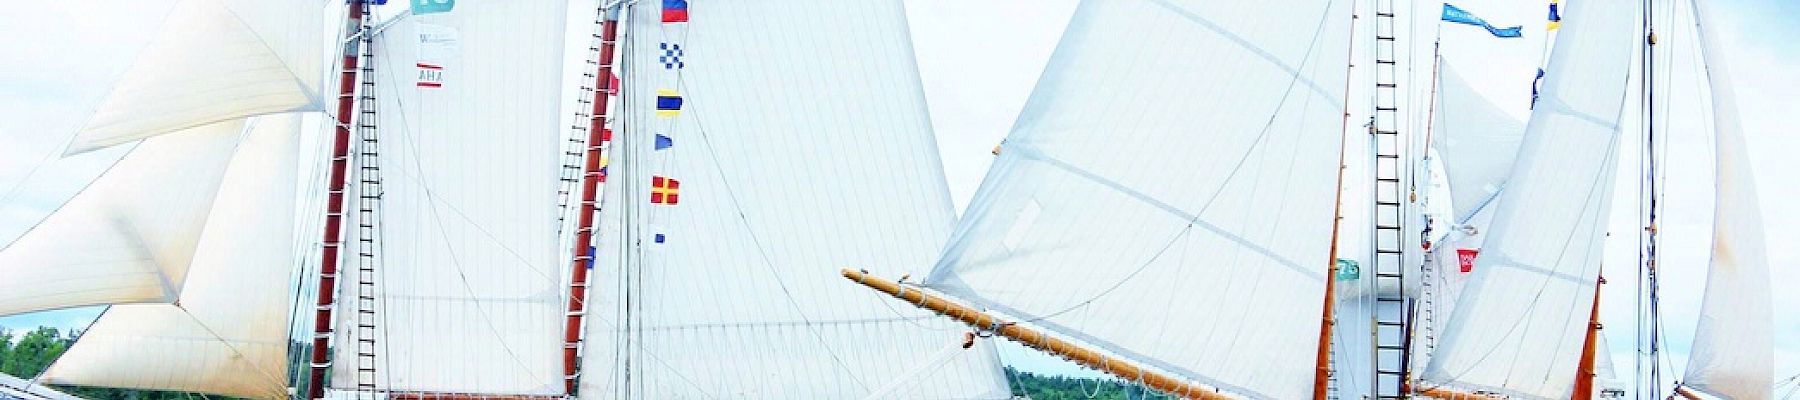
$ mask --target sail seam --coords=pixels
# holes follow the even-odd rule
[[[1323,279],[1324,275],[1317,271],[1303,267],[1299,263],[1281,256],[1261,245],[1218,226],[1207,222],[1199,214],[1192,214],[1173,205],[1157,199],[1145,193],[1131,189],[1119,183],[1046,154],[1027,143],[1018,143],[1008,150],[1017,152],[1026,159],[1039,161],[1066,171],[1138,200],[1142,202],[1227,239],[1294,271],[1312,278]]]
[[[1296,80],[1302,82],[1313,92],[1325,97],[1333,102],[1342,103],[1341,99],[1319,85],[1311,79],[1301,78],[1302,74],[1298,68],[1289,65],[1275,55],[1260,47],[1255,45],[1248,40],[1202,16],[1173,4],[1166,0],[1149,0],[1181,17],[1194,22],[1200,26],[1219,35],[1223,38],[1281,69],[1288,74],[1294,76]],[[1309,58],[1312,53],[1310,45],[1304,58]],[[1332,7],[1326,7],[1327,15]]]

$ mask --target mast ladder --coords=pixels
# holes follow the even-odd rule
[[[570,282],[564,331],[565,335],[563,353],[565,395],[574,396],[578,388],[580,360],[584,340],[587,291],[589,284],[588,272],[594,267],[595,255],[588,250],[594,242],[595,218],[599,207],[598,188],[605,176],[603,161],[610,151],[608,135],[609,99],[618,92],[612,81],[617,35],[619,27],[615,12],[622,5],[603,2],[596,12],[595,31],[590,38],[583,84],[579,89],[577,113],[565,151],[563,207],[569,207],[568,201],[573,195],[571,189],[579,187],[580,202],[576,207],[576,222],[571,244]]]
[[[379,212],[382,195],[377,122],[376,89],[371,36],[364,33],[358,40],[361,60],[359,73],[363,78],[359,84],[356,125],[357,137],[357,205],[356,214],[357,234],[356,249],[358,262],[357,271],[355,309],[355,329],[352,334],[356,348],[356,384],[359,392],[369,393],[378,390],[376,382],[377,348],[377,267],[380,261]],[[371,32],[369,10],[365,6],[360,32]]]
[[[1408,163],[1402,161],[1405,145],[1401,130],[1400,102],[1403,93],[1398,86],[1397,35],[1396,0],[1375,0],[1374,64],[1373,113],[1369,128],[1371,134],[1373,190],[1371,256],[1376,302],[1371,314],[1372,364],[1372,390],[1375,399],[1405,399],[1404,387],[1407,376],[1404,362],[1409,355],[1405,338],[1408,333],[1410,301],[1405,297],[1406,229],[1405,209],[1412,200],[1403,196],[1406,192],[1403,182]]]
[[[346,184],[351,147],[352,119],[356,104],[356,83],[362,69],[357,67],[361,59],[369,55],[361,41],[347,42],[343,51],[338,83],[339,91],[335,112],[326,206],[321,247],[314,325],[311,347],[306,399],[324,399],[327,374],[335,360],[332,340],[335,335],[335,319],[333,315],[337,305],[337,280],[339,273],[340,250],[344,243],[341,236],[344,212]],[[345,35],[356,35],[368,29],[368,11],[363,1],[350,1],[346,11]]]

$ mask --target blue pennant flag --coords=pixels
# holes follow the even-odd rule
[[[653,242],[659,244],[666,243],[666,238],[665,234],[659,233],[653,235]]]
[[[1541,68],[1538,69],[1532,85],[1531,104],[1529,108],[1534,109],[1540,95],[1541,82],[1545,76],[1545,71]]]
[[[1507,38],[1517,38],[1522,36],[1522,26],[1516,26],[1504,28],[1496,28],[1484,20],[1474,15],[1451,4],[1445,3],[1443,7],[1441,18],[1442,21],[1465,24],[1483,27],[1496,37]]]
[[[654,150],[663,150],[669,148],[673,146],[672,138],[661,134],[656,134],[655,137]]]

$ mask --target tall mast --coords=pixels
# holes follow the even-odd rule
[[[330,162],[328,194],[317,298],[308,391],[308,399],[323,398],[327,371],[332,367],[330,358],[333,314],[339,254],[342,244],[342,225],[352,117],[356,105],[355,94],[358,77],[360,40],[345,40],[339,80],[339,91],[332,151]],[[362,0],[351,0],[347,6],[345,29],[346,39],[354,39],[363,32],[366,11]]]
[[[1335,323],[1335,282],[1337,274],[1338,241],[1341,227],[1342,213],[1343,176],[1346,168],[1345,158],[1348,141],[1343,137],[1347,132],[1349,123],[1348,96],[1346,96],[1342,106],[1345,111],[1342,116],[1339,135],[1340,144],[1336,182],[1337,189],[1334,195],[1334,212],[1324,299],[1314,382],[1313,399],[1318,400],[1327,399],[1331,385],[1335,382],[1331,365],[1333,327]],[[1351,20],[1345,40],[1353,40],[1355,28],[1355,21],[1357,17],[1356,2],[1351,2]],[[1346,65],[1345,93],[1349,91],[1350,77],[1353,73],[1354,67],[1353,61]],[[1346,46],[1346,52],[1353,54],[1355,46]],[[1352,59],[1348,54],[1346,60]]]
[[[1400,362],[1400,373],[1399,392],[1404,395],[1411,393],[1413,376],[1411,368],[1414,357],[1413,348],[1419,324],[1418,318],[1422,315],[1428,336],[1433,334],[1431,327],[1435,322],[1435,306],[1432,301],[1432,271],[1437,265],[1434,255],[1436,248],[1435,244],[1429,243],[1433,220],[1427,213],[1421,233],[1421,241],[1427,245],[1423,247],[1423,265],[1421,269],[1421,290],[1418,297],[1424,305],[1412,307],[1408,316],[1409,320],[1403,334],[1403,356]],[[1427,99],[1428,105],[1424,136],[1424,140],[1419,148],[1421,164],[1415,165],[1417,171],[1430,175],[1429,156],[1432,136],[1441,62],[1441,22],[1440,33],[1434,40],[1432,62],[1431,85]],[[1426,343],[1428,353],[1433,343]]]
[[[597,207],[598,185],[602,179],[601,164],[605,142],[609,135],[606,127],[609,98],[616,91],[611,81],[618,20],[610,13],[607,5],[601,4],[597,15],[602,21],[598,35],[597,58],[590,60],[598,65],[594,86],[591,116],[587,131],[586,147],[581,177],[581,200],[578,209],[575,237],[571,247],[572,256],[568,304],[566,317],[563,356],[565,394],[574,395],[577,388],[584,318],[586,314],[585,304],[589,272],[593,266],[595,254],[588,252],[594,237],[594,218]]]

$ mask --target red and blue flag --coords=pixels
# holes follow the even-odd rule
[[[662,23],[683,23],[688,22],[688,4],[686,0],[662,0]]]

